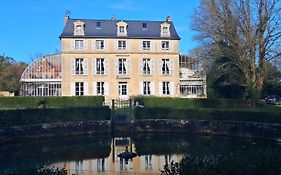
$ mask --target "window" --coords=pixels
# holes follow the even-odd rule
[[[101,22],[96,22],[96,26],[97,28],[101,28]]]
[[[170,82],[162,82],[162,94],[165,95],[170,95]]]
[[[163,27],[163,33],[164,35],[168,35],[168,27]]]
[[[97,58],[96,63],[96,74],[105,74],[105,59],[103,58]]]
[[[105,46],[104,45],[104,40],[96,40],[96,50],[103,50]]]
[[[151,95],[151,82],[145,81],[143,83],[143,95]]]
[[[119,40],[118,43],[118,50],[126,50],[126,41],[122,40]]]
[[[127,74],[126,65],[126,59],[125,58],[122,58],[118,59],[118,74],[122,75]]]
[[[83,31],[83,29],[82,25],[77,25],[76,28],[76,32],[78,33]]]
[[[76,82],[75,85],[75,95],[78,96],[83,96],[84,94],[84,83],[82,82]]]
[[[161,46],[162,50],[169,50],[169,41],[162,41]]]
[[[80,75],[84,74],[84,59],[82,58],[76,58],[75,61],[75,73],[76,75]]]
[[[119,33],[125,33],[125,26],[119,26]]]
[[[142,29],[147,29],[147,24],[146,23],[142,23]]]
[[[151,42],[149,41],[144,41],[143,40],[142,45],[143,50],[150,50],[151,46]]]
[[[183,96],[193,95],[202,96],[204,95],[204,85],[180,85],[180,95]]]
[[[162,59],[161,69],[161,73],[164,75],[170,74],[170,60],[168,59]]]
[[[104,82],[97,82],[97,95],[104,95]]]
[[[145,59],[147,58],[143,59],[142,66],[142,74],[146,75],[151,74],[151,60],[149,59]]]
[[[84,41],[82,40],[75,40],[75,49],[83,49],[84,47]]]

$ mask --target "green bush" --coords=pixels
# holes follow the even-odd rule
[[[104,97],[100,96],[76,96],[74,97],[0,97],[0,109],[16,109],[37,108],[41,106],[42,107],[43,106],[47,108],[54,108],[75,107],[91,107],[102,106],[104,99]]]
[[[264,122],[281,123],[281,110],[275,112],[263,110],[253,109],[223,109],[201,108],[177,108],[157,107],[149,108],[151,107],[146,107],[144,108],[136,108],[135,115],[135,119],[197,119],[220,120],[224,120],[243,121]]]
[[[100,120],[109,120],[110,118],[110,108],[106,106],[102,106],[100,107],[83,107],[61,108],[57,108],[37,109],[5,110],[0,110],[0,127],[13,126],[22,125],[26,125],[40,123],[66,122],[77,121]]]
[[[250,101],[246,100],[234,99],[191,99],[181,98],[161,97],[137,97],[133,99],[136,101],[134,102],[138,102],[146,107],[159,107],[186,108],[249,108],[251,105]]]

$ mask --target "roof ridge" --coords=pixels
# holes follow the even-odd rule
[[[165,20],[159,21],[161,20],[135,20],[127,19],[129,20],[125,19],[117,19],[113,20],[109,19],[88,19],[76,18],[72,18],[68,20],[75,20],[73,21],[77,20],[81,20],[96,21],[123,21],[138,22],[166,22]]]

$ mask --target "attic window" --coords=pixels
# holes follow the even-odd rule
[[[77,25],[76,28],[76,32],[82,32],[83,30],[82,25]]]
[[[166,35],[168,34],[168,27],[163,27],[163,34]]]
[[[119,33],[124,33],[125,31],[125,27],[124,26],[120,26],[119,29]]]
[[[146,23],[142,23],[142,27],[143,29],[147,29],[147,24]]]
[[[101,28],[101,22],[96,22],[96,26],[97,28]]]
[[[117,36],[127,36],[127,28],[128,24],[126,22],[122,21],[121,21],[116,24],[117,26]]]

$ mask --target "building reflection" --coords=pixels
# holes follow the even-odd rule
[[[173,161],[179,162],[182,158],[182,154],[174,154],[170,155],[162,154],[145,154],[143,153],[134,158],[127,161],[123,159],[120,159],[117,155],[125,151],[125,147],[128,147],[128,151],[139,153],[136,150],[136,145],[132,141],[130,137],[121,137],[119,138],[113,138],[111,144],[111,154],[107,157],[97,158],[85,160],[81,160],[66,162],[64,164],[70,175],[85,175],[104,174],[108,175],[119,174],[144,174],[142,173],[149,174],[160,174],[160,170],[163,169],[164,165]]]

